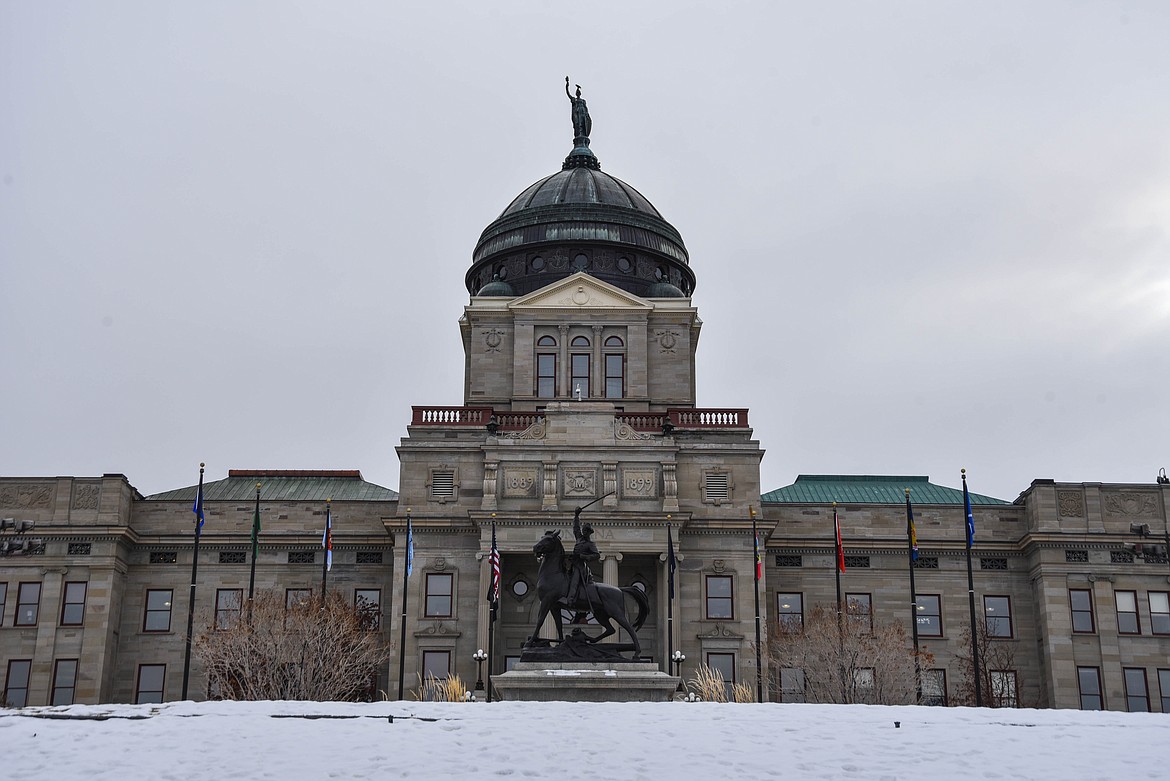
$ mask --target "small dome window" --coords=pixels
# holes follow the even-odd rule
[[[605,347],[620,348],[624,346],[624,342],[620,337],[616,336],[611,336],[605,339],[604,345]]]
[[[547,336],[542,336],[538,339],[537,344],[538,346],[547,347],[556,347],[556,342],[555,338],[545,335]]]
[[[572,347],[589,347],[590,343],[589,339],[583,336],[577,336],[572,339],[571,344]]]

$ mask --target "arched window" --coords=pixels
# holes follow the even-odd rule
[[[557,354],[553,352],[538,352],[536,356],[536,397],[541,398],[555,398],[557,383]],[[537,343],[538,348],[555,348],[557,344],[556,339],[551,336],[546,335],[538,338]]]
[[[625,389],[624,385],[625,365],[624,342],[620,336],[608,336],[603,343],[606,350],[604,357],[605,387],[605,398],[623,398]]]
[[[570,394],[576,399],[579,395],[582,399],[590,397],[590,373],[591,355],[587,352],[575,352],[570,354],[570,370],[571,374],[570,387]],[[570,345],[574,350],[588,350],[590,343],[589,338],[582,336],[577,336],[572,338]]]

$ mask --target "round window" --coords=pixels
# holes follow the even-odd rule
[[[506,280],[508,272],[506,266],[501,265],[496,272],[500,280]]]
[[[588,265],[588,257],[584,254],[577,254],[574,259],[572,266],[575,271],[582,271],[586,269]]]
[[[517,579],[512,585],[512,590],[515,596],[522,597],[526,595],[529,590],[529,585],[524,579]]]
[[[617,262],[617,266],[620,271],[628,273],[631,269],[632,265],[629,259],[623,256],[618,258]]]
[[[532,258],[530,265],[531,269],[538,272],[543,270],[545,266],[545,262],[543,258],[539,256]]]

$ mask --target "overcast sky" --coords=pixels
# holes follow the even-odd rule
[[[1170,5],[1163,2],[548,3],[486,2],[0,2],[0,475],[125,475],[145,495],[195,483],[200,460],[216,480],[231,468],[360,469],[368,481],[398,488],[397,446],[415,404],[461,404],[463,360],[457,321],[468,298],[462,282],[478,235],[526,185],[559,169],[573,137],[563,77],[581,85],[593,118],[592,146],[606,171],[638,188],[683,235],[698,282],[693,299],[705,323],[699,345],[699,405],[745,408],[764,449],[763,490],[789,485],[799,474],[917,474],[954,487],[966,466],[973,491],[1012,500],[1035,479],[1151,483],[1170,456]]]

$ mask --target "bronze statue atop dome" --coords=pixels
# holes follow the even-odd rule
[[[589,114],[586,101],[581,96],[581,85],[576,85],[576,96],[571,93],[569,87],[570,79],[566,75],[565,84],[565,91],[572,104],[571,115],[574,131],[574,145],[579,146],[588,146],[588,141],[591,131],[591,118]]]

